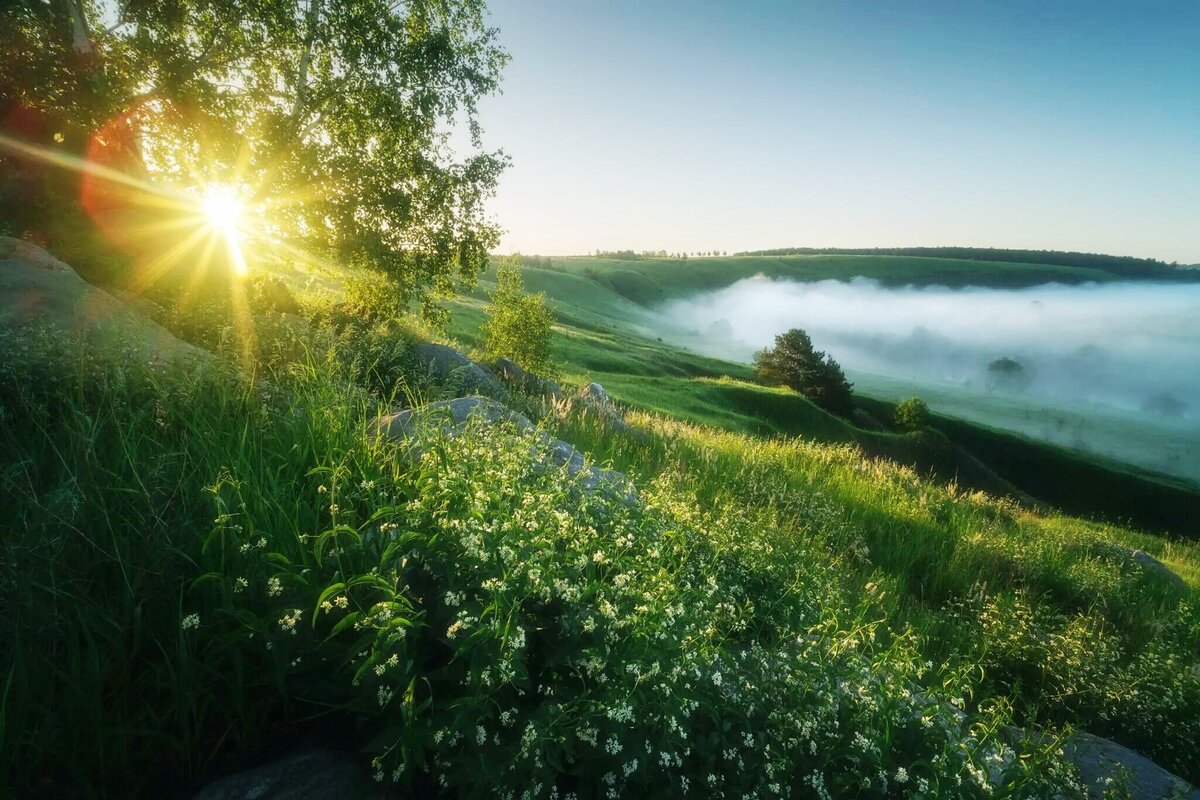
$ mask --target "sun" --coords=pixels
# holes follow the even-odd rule
[[[248,268],[242,245],[242,231],[246,209],[236,190],[231,186],[214,182],[204,188],[200,201],[200,208],[205,224],[213,235],[223,239],[236,275],[243,276],[247,274]]]
[[[240,225],[245,206],[231,186],[220,184],[212,184],[205,189],[201,202],[201,208],[208,225],[225,236],[236,236],[239,232]]]

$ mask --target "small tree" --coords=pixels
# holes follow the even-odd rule
[[[545,375],[553,372],[550,347],[553,316],[545,304],[545,293],[525,294],[519,260],[507,260],[499,268],[497,274],[497,290],[491,297],[492,301],[489,318],[483,323],[484,347],[489,359],[507,357],[527,370]]]
[[[895,408],[894,417],[895,424],[899,429],[907,431],[917,431],[927,426],[929,422],[929,411],[925,402],[917,397],[912,397],[900,402]]]
[[[994,360],[987,365],[986,386],[988,390],[1022,391],[1028,387],[1031,381],[1031,375],[1024,365],[1010,357],[1003,357]]]
[[[766,348],[755,355],[754,363],[759,380],[770,385],[784,385],[803,395],[826,410],[843,417],[849,417],[854,409],[851,383],[847,381],[841,368],[832,357],[823,352],[815,350],[808,334],[803,329],[793,329],[777,336],[774,348]]]

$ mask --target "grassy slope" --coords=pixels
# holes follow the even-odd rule
[[[12,654],[0,744],[0,775],[129,795],[157,796],[150,781],[202,775],[216,753],[228,748],[261,755],[279,735],[331,714],[342,737],[386,757],[388,770],[416,752],[421,778],[447,774],[455,790],[483,792],[503,781],[526,787],[562,773],[593,788],[646,741],[695,754],[685,768],[694,781],[716,772],[734,797],[763,788],[755,783],[775,769],[803,795],[802,775],[827,774],[834,796],[870,796],[858,781],[900,768],[931,781],[934,796],[954,797],[968,751],[983,764],[987,749],[942,730],[945,721],[911,706],[922,698],[962,701],[986,743],[1013,707],[1017,723],[1079,724],[1135,747],[1196,778],[1200,685],[1196,591],[1178,592],[1133,566],[1113,543],[1147,549],[1200,586],[1200,548],[945,489],[890,464],[864,462],[852,448],[743,434],[816,432],[832,443],[863,435],[792,395],[749,385],[745,370],[612,328],[600,306],[636,319],[636,308],[584,281],[587,307],[563,302],[558,354],[572,379],[597,378],[643,407],[712,426],[639,416],[656,435],[634,441],[571,419],[546,423],[599,460],[610,460],[637,479],[647,513],[585,501],[562,476],[530,473],[527,444],[496,428],[442,442],[417,469],[360,433],[395,383],[417,380],[395,327],[371,326],[296,343],[258,321],[268,386],[217,375],[173,378],[97,361],[3,361],[0,494],[17,527],[0,541],[0,586],[11,589]],[[661,793],[674,776],[645,760],[628,777],[630,796]],[[457,329],[468,342],[482,317],[477,300],[458,304]],[[515,672],[498,686],[482,675],[503,663]],[[678,665],[698,677],[641,676]],[[603,730],[599,748],[576,740],[593,726]],[[329,360],[298,363],[286,353],[325,353]],[[1018,761],[1045,780],[1049,760]],[[619,761],[603,748],[610,735],[627,751]],[[237,342],[224,327],[208,342]],[[470,636],[449,634],[465,617]]]
[[[945,443],[864,431],[831,416],[799,397],[756,385],[749,367],[703,356],[650,338],[643,305],[720,286],[760,273],[803,280],[867,276],[889,283],[937,283],[947,285],[1027,286],[1052,281],[1068,283],[1120,279],[1098,270],[1069,267],[903,257],[857,256],[756,257],[628,260],[556,258],[552,269],[525,269],[527,290],[545,292],[559,320],[554,351],[570,380],[596,380],[632,407],[736,432],[757,435],[805,435],[829,443],[857,442],[869,454],[888,456],[950,479],[956,475],[995,490],[1006,484],[1072,513],[1128,522],[1144,529],[1196,537],[1195,510],[1200,503],[1195,487],[1135,468],[1111,464],[1088,455],[959,420],[938,418],[934,427],[995,470],[995,476],[978,475],[970,459],[955,458]],[[489,270],[469,297],[456,301],[452,332],[462,341],[473,345],[494,276]],[[891,404],[865,397],[863,404],[881,419],[889,418]]]

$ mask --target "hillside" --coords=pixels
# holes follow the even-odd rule
[[[278,296],[254,282],[240,311],[235,296],[178,305],[165,293],[127,306],[53,262],[14,249],[3,264],[14,301],[0,306],[0,339],[11,357],[0,364],[0,496],[11,523],[0,542],[6,625],[0,782],[31,798],[186,796],[220,776],[318,746],[348,753],[376,779],[418,796],[482,795],[540,787],[537,796],[690,796],[779,795],[1076,798],[1110,774],[1077,754],[1086,743],[1131,763],[1130,747],[1187,779],[1198,780],[1200,547],[1123,528],[1092,523],[932,480],[879,454],[910,458],[924,439],[854,429],[788,394],[752,385],[744,374],[711,378],[726,365],[609,327],[590,309],[557,329],[559,354],[578,363],[563,376],[563,395],[575,398],[585,370],[644,411],[605,410],[507,388],[392,307],[316,292],[281,314]],[[72,303],[42,302],[61,290],[124,309],[97,328],[80,327]],[[464,391],[493,394],[490,416],[439,417]],[[462,340],[473,336],[485,310],[468,298],[455,307]],[[128,345],[150,330],[162,340],[158,358]]]
[[[1165,280],[1196,280],[1186,272],[1187,265],[1170,264],[1153,259],[1071,251],[1029,250],[959,247],[906,247],[899,248],[785,248],[747,252],[737,255],[752,255],[773,256],[813,254],[838,255],[903,256],[980,260],[989,262],[1057,265],[1101,270],[1126,279]]]
[[[664,299],[713,288],[760,273],[803,280],[862,277],[896,281],[1009,287],[1053,281],[1098,280],[1091,270],[1050,266],[868,256],[645,259],[637,262],[586,258],[553,259],[551,269],[526,267],[524,274],[528,290],[546,293],[558,320],[555,354],[573,381],[596,380],[631,407],[737,432],[758,435],[800,435],[831,443],[856,443],[869,453],[887,456],[947,480],[954,479],[992,491],[1011,488],[1074,514],[1130,523],[1146,529],[1188,537],[1196,537],[1195,509],[1200,506],[1200,485],[963,420],[939,417],[933,426],[949,440],[921,441],[914,437],[863,430],[830,415],[797,395],[756,385],[750,367],[707,357],[657,338],[651,307]],[[452,330],[464,342],[475,343],[493,273],[487,272],[469,299],[455,300]],[[890,404],[867,394],[862,404],[880,420],[890,420]],[[976,459],[953,452],[956,444]],[[979,471],[976,458],[990,469]]]

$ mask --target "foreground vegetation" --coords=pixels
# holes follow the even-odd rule
[[[1194,781],[1200,737],[1200,616],[1194,591],[1180,592],[1131,562],[1122,546],[1145,548],[1188,577],[1200,569],[1196,547],[1019,508],[1010,503],[929,483],[907,468],[863,458],[857,448],[788,438],[769,441],[646,415],[632,417],[650,436],[621,435],[587,416],[558,415],[530,398],[508,397],[552,431],[630,474],[637,497],[583,491],[576,477],[541,467],[529,439],[504,426],[474,427],[454,438],[432,432],[418,464],[402,448],[366,434],[371,419],[397,403],[434,399],[453,389],[432,382],[412,356],[412,326],[327,307],[308,307],[305,322],[260,312],[250,372],[243,345],[219,313],[163,313],[176,330],[228,357],[189,368],[152,369],[111,344],[7,334],[1,387],[3,468],[0,495],[12,524],[3,539],[3,587],[7,609],[2,782],[60,796],[156,796],[200,780],[230,754],[268,756],[274,743],[316,728],[365,753],[377,778],[423,791],[524,796],[684,794],[954,797],[1071,795],[1073,778],[1058,757],[1058,726],[1078,725],[1126,743]]]

